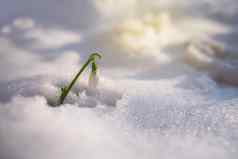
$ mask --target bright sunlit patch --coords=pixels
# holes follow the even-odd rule
[[[172,44],[183,40],[184,37],[183,37],[181,32],[176,28],[177,26],[173,24],[172,19],[169,13],[165,12],[157,13],[157,14],[148,12],[150,13],[145,13],[142,17],[140,16],[124,20],[121,24],[119,24],[115,27],[114,31],[116,35],[114,40],[119,44],[119,46],[124,48],[128,50],[128,52],[133,52],[140,53],[146,50],[159,50],[164,47],[170,44]]]
[[[143,17],[132,18],[124,21],[123,23],[116,27],[116,31],[118,35],[118,39],[114,39],[122,46],[129,49],[129,50],[139,52],[145,49],[153,49],[157,48],[160,43],[160,35],[159,35],[162,29],[162,27],[167,21],[160,15],[154,15],[149,13]]]

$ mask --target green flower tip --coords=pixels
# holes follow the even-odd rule
[[[97,56],[100,60],[102,57],[102,55],[98,53],[93,53],[90,55],[90,59],[95,60],[95,59]]]

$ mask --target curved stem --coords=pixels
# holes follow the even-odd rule
[[[101,55],[97,53],[92,53],[94,54],[91,54],[86,62],[82,67],[75,77],[74,78],[69,85],[69,86],[63,88],[62,91],[62,95],[61,93],[59,104],[63,104],[65,99],[74,85],[78,79],[79,77],[86,68],[91,62],[95,62],[97,56],[100,60],[101,59]]]

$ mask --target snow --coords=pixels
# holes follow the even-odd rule
[[[90,1],[77,0],[63,1],[59,3],[54,0],[31,1],[25,0],[14,4],[6,1],[0,8],[0,81],[0,159],[49,159],[53,158],[64,159],[68,158],[87,159],[103,158],[148,159],[212,159],[236,159],[238,154],[238,88],[234,86],[223,85],[213,80],[206,71],[199,71],[184,61],[184,45],[190,40],[204,38],[214,39],[225,46],[237,50],[236,45],[229,46],[229,40],[237,38],[230,33],[236,32],[237,17],[229,21],[228,17],[237,15],[236,0],[217,0],[187,1],[183,0],[155,1],[134,0],[115,2],[111,0]],[[103,57],[98,63],[100,73],[97,89],[94,93],[89,91],[88,82],[89,69],[86,71],[71,92],[64,105],[54,108],[48,104],[58,99],[61,86],[67,85],[83,64],[90,52],[102,52]],[[141,24],[137,27],[131,26],[131,22]],[[166,17],[161,22],[161,28],[159,22],[160,17]]]

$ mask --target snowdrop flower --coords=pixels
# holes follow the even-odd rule
[[[90,80],[92,84],[89,84],[96,87],[97,83],[96,80],[95,76],[96,78],[97,71],[96,58],[97,58],[101,59],[101,55],[97,53],[94,53],[90,55],[88,59],[82,67],[77,74],[73,79],[68,86],[63,86],[65,87],[61,88],[61,94],[59,100],[59,105],[63,104],[65,99],[69,93],[72,88],[73,87],[80,76],[89,64],[92,63],[92,71],[90,77],[92,77],[92,80]]]
[[[91,73],[90,74],[88,83],[89,89],[95,90],[96,89],[99,82],[99,77],[96,63],[94,62],[92,62],[91,69]]]

